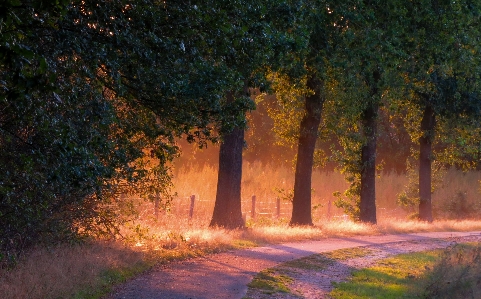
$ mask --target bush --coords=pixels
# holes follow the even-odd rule
[[[481,298],[481,243],[475,244],[467,244],[455,245],[446,250],[441,260],[434,266],[432,270],[428,272],[428,278],[425,287],[425,292],[422,298]]]

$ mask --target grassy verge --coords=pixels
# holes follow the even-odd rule
[[[416,296],[412,297],[404,295],[409,292],[416,293],[413,291],[419,288],[419,278],[423,275],[425,268],[433,265],[439,256],[439,252],[435,251],[400,255],[386,259],[380,262],[375,266],[354,272],[351,281],[337,284],[335,289],[329,294],[334,298],[338,299],[345,298],[381,298],[385,299],[394,298],[417,298]]]
[[[419,231],[434,231],[447,230],[456,231],[481,229],[481,221],[470,221],[458,222],[450,221],[436,222],[432,225],[412,222],[405,226],[404,221],[391,221],[374,226],[345,221],[317,222],[315,227],[289,227],[285,221],[273,221],[269,224],[250,222],[250,226],[247,230],[229,231],[221,229],[209,229],[204,222],[189,222],[177,219],[170,215],[164,215],[164,221],[157,224],[138,222],[133,230],[127,228],[122,233],[126,237],[123,241],[111,242],[92,241],[82,245],[66,245],[53,248],[38,248],[23,256],[16,267],[10,270],[0,268],[0,298],[100,298],[109,292],[113,286],[141,273],[156,264],[193,257],[236,248],[244,248],[273,243],[314,239],[320,239],[328,237],[411,232],[413,226]]]
[[[344,260],[366,256],[373,252],[369,249],[361,247],[351,248],[338,250],[322,254],[315,254],[305,257],[283,263],[275,267],[264,270],[257,274],[254,278],[248,285],[248,291],[245,299],[249,299],[251,296],[256,297],[268,297],[285,293],[290,293],[290,295],[297,296],[297,292],[290,289],[289,284],[295,280],[296,273],[300,271],[307,271],[313,274],[330,266],[336,261]]]
[[[472,243],[470,244],[460,244],[445,251],[442,255],[440,260],[435,264],[434,268],[427,273],[425,281],[423,281],[423,291],[421,294],[426,298],[481,298],[481,243]]]
[[[381,298],[385,299],[394,298],[481,298],[481,244],[462,244],[443,250],[438,250],[400,255],[382,260],[375,266],[354,272],[351,281],[337,284],[334,290],[329,294],[334,298],[339,299],[348,298],[352,299],[361,298]]]

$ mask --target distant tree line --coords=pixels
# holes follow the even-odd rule
[[[115,234],[119,218],[114,203],[120,192],[133,192],[147,196],[154,193],[168,194],[171,184],[169,162],[179,155],[178,138],[201,147],[211,142],[220,142],[218,187],[211,226],[234,228],[243,227],[240,196],[245,129],[257,102],[264,117],[251,120],[252,133],[246,137],[261,143],[258,132],[270,127],[276,134],[275,141],[293,147],[297,153],[291,225],[311,225],[311,173],[314,165],[329,162],[344,173],[351,186],[344,194],[338,194],[337,204],[361,222],[376,223],[375,177],[382,160],[386,168],[418,173],[412,189],[401,198],[404,203],[418,205],[420,220],[431,221],[432,170],[439,166],[454,165],[468,169],[478,165],[481,146],[480,51],[480,24],[481,0],[450,1],[438,0],[396,1],[357,0],[339,1],[322,0],[154,1],[7,0],[0,3],[0,245],[3,252],[20,251],[40,241],[50,242],[94,234]],[[254,99],[254,91],[276,95]]]

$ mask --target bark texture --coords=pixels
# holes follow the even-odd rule
[[[371,100],[368,105],[364,110],[362,114],[362,121],[364,136],[366,140],[361,150],[361,161],[362,165],[360,183],[360,221],[375,224],[377,223],[376,208],[375,180],[376,174],[376,159],[377,137],[377,125],[379,104],[380,98],[378,85],[381,75],[377,70],[373,72],[372,83],[370,87],[370,92]]]
[[[311,181],[314,153],[318,130],[321,120],[322,110],[325,98],[321,96],[322,84],[323,82],[314,76],[307,80],[307,86],[315,93],[305,98],[305,106],[306,112],[301,121],[296,167],[292,215],[290,225],[312,225],[311,204]]]
[[[362,166],[361,175],[360,202],[360,221],[375,224],[377,223],[376,212],[375,182],[376,172],[376,157],[377,135],[377,124],[378,106],[376,102],[368,106],[363,113],[362,120],[364,132],[366,139],[366,143],[362,146],[361,159]]]
[[[216,198],[213,215],[210,224],[211,227],[221,227],[229,229],[243,228],[245,224],[242,217],[241,202],[242,157],[242,153],[244,144],[244,128],[236,128],[224,136],[223,140],[220,146],[219,159],[218,181],[217,186]],[[230,92],[227,96],[229,101],[233,101],[233,96]]]
[[[433,221],[432,212],[431,194],[432,192],[431,170],[432,158],[432,143],[434,139],[434,135],[436,122],[435,112],[431,105],[426,105],[421,123],[421,130],[423,135],[419,139],[420,148],[419,167],[419,196],[420,200],[419,207],[419,216],[420,220],[431,222]]]

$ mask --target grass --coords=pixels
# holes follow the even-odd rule
[[[288,276],[284,274],[279,274],[277,270],[271,269],[267,269],[258,273],[252,281],[248,285],[248,287],[257,289],[261,290],[265,294],[269,294],[271,295],[277,293],[289,293],[290,291],[287,285],[294,280]]]
[[[8,271],[4,269],[0,270],[0,298],[18,299],[23,298],[98,298],[102,294],[109,290],[113,283],[117,283],[145,270],[151,265],[148,258],[141,252],[135,251],[115,243],[94,242],[86,245],[68,246],[61,246],[53,248],[38,248],[33,250],[21,259],[18,265],[13,269]]]
[[[354,272],[350,281],[337,284],[334,290],[329,295],[336,299],[343,299],[380,298],[384,299],[395,298],[481,298],[481,244],[460,244],[445,250],[437,250],[399,255],[382,260],[375,266]]]
[[[352,278],[349,282],[337,283],[335,289],[329,294],[334,298],[338,299],[351,298],[380,298],[384,299],[405,298],[419,298],[415,296],[411,297],[405,293],[412,292],[420,287],[419,281],[416,279],[423,275],[425,268],[433,265],[440,254],[438,250],[420,253],[404,254],[385,259],[374,266],[354,272]]]
[[[363,247],[356,247],[354,248],[348,248],[325,253],[322,255],[330,259],[340,261],[350,259],[358,258],[362,257],[367,256],[375,252],[371,249]]]
[[[441,258],[427,274],[426,278],[423,282],[423,291],[421,294],[426,298],[481,298],[481,243],[472,243],[468,244],[459,244],[443,252]]]
[[[395,207],[396,194],[407,181],[404,177],[394,174],[382,175],[377,182],[379,223],[375,226],[357,223],[344,219],[341,212],[333,206],[332,192],[344,190],[347,186],[341,174],[314,172],[313,177],[313,206],[318,207],[313,211],[314,227],[288,227],[291,210],[291,202],[283,201],[280,218],[273,217],[278,194],[275,189],[289,190],[293,185],[293,170],[286,168],[277,168],[255,164],[246,164],[244,168],[242,202],[243,212],[246,216],[248,226],[246,230],[228,231],[221,229],[210,229],[208,226],[213,209],[217,176],[216,169],[208,167],[201,170],[185,169],[178,171],[174,181],[178,195],[173,202],[168,213],[160,213],[159,218],[155,217],[153,203],[133,200],[140,215],[121,229],[124,239],[112,242],[92,240],[82,245],[64,245],[52,248],[37,248],[24,255],[14,269],[0,269],[0,298],[99,298],[110,291],[112,286],[148,269],[155,264],[193,257],[235,248],[246,248],[265,244],[317,239],[340,236],[371,235],[390,233],[407,233],[425,231],[458,231],[481,230],[481,221],[466,220],[460,221],[447,220],[437,221],[432,224],[404,220],[405,213]],[[477,182],[480,173],[462,174],[451,170],[449,180],[445,182],[443,198],[447,198],[451,188],[454,197],[456,191],[467,187],[463,181]],[[250,198],[255,193],[257,197],[257,211],[265,213],[263,217],[250,218]],[[192,193],[196,195],[196,199],[193,219],[188,219],[189,197]],[[468,202],[474,201],[479,194],[471,191],[466,194]],[[326,216],[331,201],[331,220]],[[434,193],[434,203],[439,200]]]
[[[276,198],[280,196],[276,190],[292,190],[294,183],[294,170],[287,167],[275,167],[258,163],[244,163],[242,185],[242,209],[248,220],[250,216],[252,195],[256,195],[257,199],[256,211],[269,216],[275,215],[276,207]],[[172,208],[173,212],[187,215],[190,195],[196,195],[195,215],[200,219],[209,220],[213,210],[217,178],[217,168],[206,166],[201,169],[187,167],[177,170],[174,179],[175,191],[179,196]],[[481,218],[481,211],[479,183],[481,179],[481,172],[473,171],[465,173],[455,169],[449,169],[440,187],[433,194],[433,205],[434,215],[436,219],[446,214],[446,206],[450,204],[460,191],[465,195],[466,204],[471,207],[476,206],[478,210],[472,217]],[[334,206],[335,198],[332,194],[336,191],[344,192],[348,186],[342,174],[335,172],[326,172],[314,171],[312,177],[312,205],[317,208],[313,211],[314,222],[326,220],[329,211],[332,218],[337,218],[343,215],[343,211]],[[394,173],[382,173],[376,180],[376,189],[377,213],[379,218],[393,218],[404,219],[412,211],[405,211],[396,205],[397,196],[405,187],[408,183],[406,176]],[[281,207],[281,218],[290,218],[291,204],[283,199]]]
[[[360,247],[357,248],[350,248],[337,250],[327,253],[319,254],[315,254],[283,263],[271,268],[263,270],[254,277],[251,283],[248,284],[249,289],[246,298],[253,293],[259,292],[266,294],[273,295],[277,293],[290,293],[295,296],[298,295],[290,291],[289,284],[295,280],[295,275],[300,271],[305,270],[315,272],[323,270],[334,263],[337,260],[343,260],[365,256],[371,254],[372,250]]]
[[[331,264],[332,264],[332,259],[326,257],[322,255],[315,254],[283,263],[275,268],[286,273],[294,272],[298,269],[305,270],[318,271],[323,269]]]
[[[148,232],[141,237],[134,235],[126,242],[110,242],[92,241],[82,245],[65,245],[48,249],[39,248],[24,256],[13,270],[0,269],[0,298],[99,298],[110,291],[112,286],[157,264],[235,248],[245,248],[264,244],[339,236],[399,233],[413,230],[391,220],[388,225],[378,227],[346,221],[328,222],[317,222],[318,227],[289,227],[285,223],[273,224],[269,226],[255,226],[246,230],[230,231],[219,229],[211,229],[194,223],[189,226],[175,228],[173,223],[166,229],[159,226],[149,226]],[[481,229],[481,222],[463,222],[464,227],[458,222],[446,221],[432,227],[437,230],[462,230]],[[410,223],[422,230],[429,230],[429,225]]]

